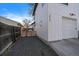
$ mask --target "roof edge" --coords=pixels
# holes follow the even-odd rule
[[[34,17],[35,13],[38,3],[36,3],[35,2],[33,12],[32,14]]]

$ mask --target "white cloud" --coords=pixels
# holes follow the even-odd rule
[[[32,20],[32,17],[27,16],[29,17],[25,16],[21,16],[11,13],[7,13],[9,14],[2,15],[5,17],[18,22],[23,23],[21,22],[25,19]]]

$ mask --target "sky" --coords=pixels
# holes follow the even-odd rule
[[[2,16],[10,19],[15,21],[22,22],[22,20],[27,19],[31,20],[32,18],[29,13],[30,13],[30,12],[32,9],[32,5],[31,5],[27,3],[0,3],[0,16]]]

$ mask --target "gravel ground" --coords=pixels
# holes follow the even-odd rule
[[[44,43],[37,37],[23,37],[25,38],[18,39],[10,48],[5,51],[6,52],[1,55],[3,56],[58,56],[54,50],[49,47],[49,46]]]

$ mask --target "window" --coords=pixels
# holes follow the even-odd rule
[[[68,5],[68,3],[67,3],[63,3],[61,4]]]

